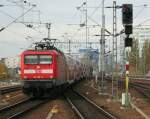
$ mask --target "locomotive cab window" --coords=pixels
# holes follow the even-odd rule
[[[39,59],[39,63],[42,64],[51,64],[52,62],[52,56],[50,55],[40,55]]]
[[[26,57],[25,55],[24,63],[27,64],[37,64],[38,62],[38,56],[36,55],[27,55]]]

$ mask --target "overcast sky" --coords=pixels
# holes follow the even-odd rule
[[[31,4],[35,4],[38,6],[37,7],[33,9],[34,10],[29,12],[23,17],[16,21],[18,22],[21,21],[27,22],[31,21],[32,22],[40,22],[44,23],[48,22],[52,23],[51,32],[51,36],[52,38],[56,38],[62,41],[66,39],[67,38],[62,37],[63,35],[67,33],[69,35],[64,37],[71,37],[73,42],[74,41],[85,41],[85,29],[80,27],[79,26],[78,24],[82,23],[85,21],[85,17],[84,13],[78,10],[77,11],[77,7],[82,5],[84,1],[85,0],[25,0],[27,1],[24,11],[25,12],[32,7]],[[2,57],[6,57],[19,55],[19,53],[29,46],[32,42],[36,41],[40,41],[42,38],[46,37],[46,33],[45,25],[34,24],[35,29],[27,28],[24,24],[20,23],[13,23],[13,24],[7,27],[2,31],[0,33],[0,58]],[[0,7],[0,28],[4,27],[6,26],[16,18],[20,16],[23,12],[22,8],[18,6],[19,5],[21,0],[1,0],[1,5],[5,5],[2,7]],[[149,15],[150,7],[150,0],[116,0],[117,4],[117,5],[121,5],[125,3],[132,3],[134,7],[134,25],[136,25],[146,20],[150,19],[150,13]],[[90,25],[94,25],[101,24],[101,4],[102,0],[88,0],[88,15],[91,19],[88,19],[88,24]],[[112,9],[105,9],[106,21],[106,28],[110,31],[112,31]],[[101,28],[98,27],[94,28],[90,28],[90,41],[97,41],[100,39],[97,37],[92,36],[100,33],[100,29]],[[118,31],[119,31],[123,28],[121,22],[121,10],[118,9],[117,12],[118,20],[117,18],[118,24]],[[105,0],[105,6],[112,6],[112,0]],[[147,21],[143,24],[149,25],[150,21]],[[94,6],[95,7],[98,7],[99,5],[99,9],[95,10]],[[147,7],[142,5],[146,4],[148,6]],[[40,12],[40,20],[39,17],[39,10]],[[91,21],[92,18],[95,22]],[[67,25],[69,24],[75,24],[73,25]],[[16,4],[17,3],[17,6],[15,6]]]

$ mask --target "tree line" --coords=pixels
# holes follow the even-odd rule
[[[129,54],[130,70],[130,74],[135,74],[144,75],[142,74],[147,75],[145,74],[150,73],[150,39],[144,40],[144,42],[142,46],[143,47],[140,47],[138,46],[142,44],[139,44],[139,40],[137,39],[133,39],[133,45],[131,49],[131,52]]]

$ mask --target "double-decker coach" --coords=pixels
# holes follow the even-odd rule
[[[86,77],[87,74],[89,74],[86,65],[85,65],[78,61],[70,57],[72,56],[65,56],[64,53],[54,47],[49,46],[44,49],[43,48],[39,50],[35,49],[36,50],[28,50],[24,51],[21,55],[21,66],[20,70],[23,87],[23,92],[29,95],[32,95],[38,97],[46,96],[50,94],[49,92],[55,88],[58,87],[64,88],[64,86],[69,85],[77,80],[82,79],[80,78]]]

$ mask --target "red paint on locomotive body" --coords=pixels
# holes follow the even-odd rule
[[[43,51],[34,51],[28,50],[30,51],[26,51],[22,53],[21,58],[21,79],[24,80],[24,79],[31,80],[41,80],[45,79],[56,78],[57,76],[57,71],[56,67],[57,63],[56,62],[56,58],[58,55],[58,54],[55,50],[49,51],[51,50]]]
[[[80,79],[82,79],[86,77],[89,77],[91,73],[90,74],[89,66],[85,65],[69,56],[64,55],[61,51],[54,49],[50,50],[30,50],[24,51],[21,55],[21,66],[20,75],[22,80],[23,88],[23,92],[29,95],[34,95],[38,97],[41,96],[48,94],[49,96],[49,90],[50,92],[52,88],[67,86]]]

